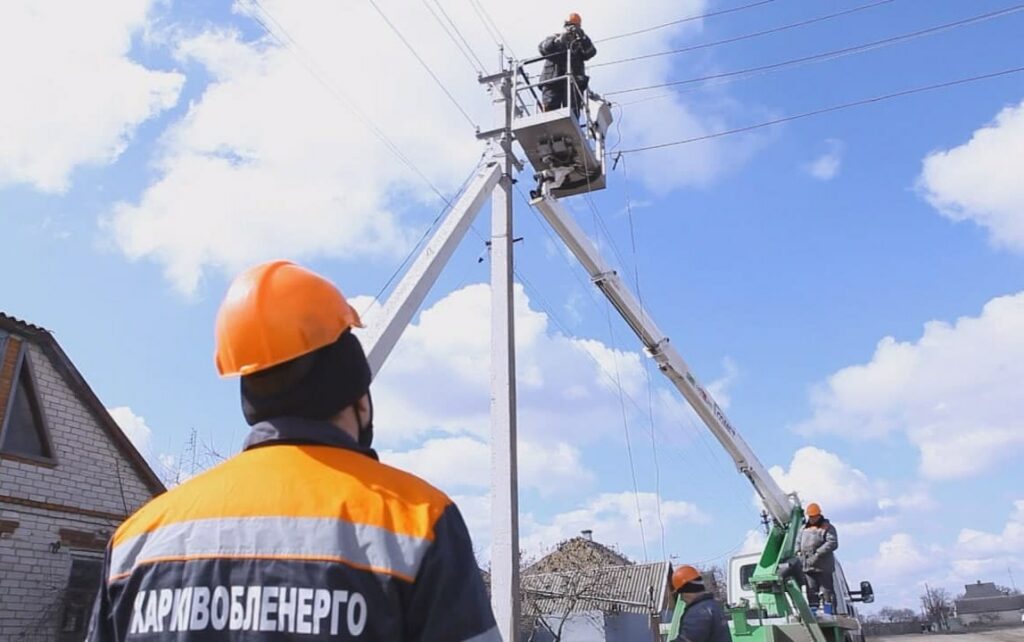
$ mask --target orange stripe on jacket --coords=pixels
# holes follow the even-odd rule
[[[156,498],[123,523],[112,538],[114,546],[133,536],[156,530],[165,525],[195,519],[260,516],[328,517],[380,527],[395,533],[433,540],[433,525],[451,501],[445,494],[412,475],[376,461],[360,453],[336,447],[315,445],[271,445],[248,450]]]

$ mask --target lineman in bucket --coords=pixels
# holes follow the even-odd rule
[[[673,590],[686,605],[675,642],[731,642],[731,637],[723,608],[710,592],[706,590],[701,573],[694,566],[684,565],[674,570],[671,579]]]
[[[236,278],[223,301],[216,321],[216,364],[221,376],[240,375],[242,411],[252,429],[240,454],[152,500],[120,526],[112,538],[87,640],[94,642],[145,640],[205,641],[236,640],[500,641],[464,520],[451,499],[415,476],[379,463],[372,448],[373,408],[369,393],[371,371],[352,328],[361,326],[358,315],[332,282],[285,260],[253,267]]]

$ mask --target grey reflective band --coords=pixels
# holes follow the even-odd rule
[[[424,555],[431,544],[431,540],[395,533],[379,527],[349,522],[336,518],[264,516],[203,519],[172,523],[152,531],[127,539],[112,549],[108,581],[113,581],[130,573],[136,566],[166,560],[231,558],[317,560],[338,562],[373,572],[392,575],[410,582],[415,579]]]
[[[502,642],[501,635],[496,625],[490,629],[480,634],[464,640],[461,642]]]

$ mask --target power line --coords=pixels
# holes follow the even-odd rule
[[[292,54],[312,78],[351,113],[403,164],[419,177],[438,197],[442,201],[450,206],[450,201],[416,164],[404,154],[398,146],[345,94],[336,88],[328,81],[312,59],[279,21],[257,0],[251,0],[253,7],[257,10],[249,12],[249,16],[272,38],[281,46]],[[281,36],[260,17],[259,12],[263,13],[277,28]]]
[[[823,114],[919,93],[946,88],[969,83],[1008,75],[1024,71],[1024,66],[1000,71],[909,89],[823,108],[743,127],[686,139],[623,150],[619,154],[627,154],[673,146],[688,144],[754,130],[778,124]]]
[[[951,22],[912,32],[886,38],[867,43],[760,66],[705,76],[615,91],[605,92],[607,96],[638,92],[652,89],[698,83],[705,81],[746,76],[816,61],[829,60],[863,52],[976,23],[1010,14],[1024,9],[1024,2],[1011,7]]]
[[[483,66],[477,64],[455,36],[430,4],[428,0],[420,0],[427,9],[435,20],[467,61],[477,74],[483,74]]]
[[[646,33],[671,26],[697,20],[739,12],[748,9],[768,4],[776,0],[759,0],[752,3],[732,8],[692,16],[660,24],[637,30],[603,38],[594,42],[604,42],[640,34]]]
[[[475,129],[480,129],[467,112],[411,44],[384,13],[374,0],[368,0],[368,1],[394,33],[409,50],[424,69],[472,127]]]
[[[477,0],[469,0],[478,16],[484,23],[485,27],[495,41],[509,50],[514,58],[518,58],[514,51],[495,22],[482,4]],[[492,26],[494,31],[497,35],[497,39],[491,31]]]
[[[439,0],[433,0],[434,3],[451,27],[454,32],[479,65],[480,69],[486,69],[487,67],[481,60],[473,48],[465,38],[460,30]]]
[[[829,14],[824,15],[767,29],[719,40],[656,53],[645,54],[627,58],[593,64],[591,68],[607,66],[700,50],[751,39],[781,32],[822,22],[895,2],[897,0],[877,0],[872,2]]]

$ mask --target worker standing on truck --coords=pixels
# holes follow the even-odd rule
[[[807,506],[805,523],[799,537],[798,550],[806,580],[806,589],[808,602],[811,607],[817,607],[820,602],[820,595],[824,595],[825,603],[834,604],[834,584],[835,558],[834,553],[838,547],[838,538],[836,529],[822,514],[820,506],[816,503],[811,503]]]
[[[217,315],[215,362],[221,376],[240,376],[241,408],[251,429],[240,454],[155,498],[122,524],[111,539],[87,641],[115,642],[136,638],[182,642],[230,639],[265,642],[331,638],[373,641],[500,641],[464,519],[451,499],[415,476],[380,463],[373,449],[373,407],[369,391],[372,374],[363,349],[351,329],[362,326],[358,315],[335,286],[322,276],[286,261],[272,261],[247,270],[233,281]]]
[[[542,91],[542,105],[545,112],[565,107],[568,103],[566,74],[571,74],[575,86],[571,102],[573,112],[578,113],[581,97],[585,95],[590,80],[585,71],[585,63],[596,55],[597,51],[591,40],[581,27],[581,16],[577,13],[571,13],[565,21],[563,31],[548,37],[539,44],[539,53],[547,58],[541,75]]]
[[[701,573],[694,566],[682,565],[674,571],[671,579],[673,590],[686,605],[679,628],[679,633],[673,642],[731,642],[727,620],[723,609],[711,592],[707,591]]]

